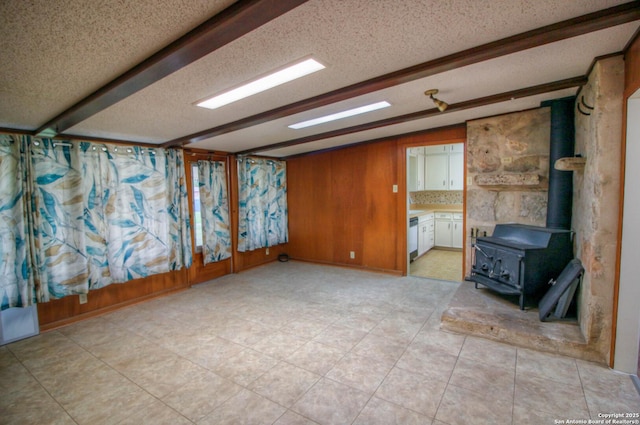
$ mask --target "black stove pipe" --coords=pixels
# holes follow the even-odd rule
[[[556,170],[554,166],[557,159],[565,157],[573,157],[575,149],[575,119],[574,115],[575,105],[575,96],[542,102],[541,106],[550,107],[551,119],[549,167],[549,181],[546,226],[548,228],[571,230],[573,188],[573,175],[571,171]]]

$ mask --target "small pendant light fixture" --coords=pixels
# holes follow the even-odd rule
[[[445,102],[438,99],[433,96],[438,93],[438,89],[431,89],[424,92],[425,95],[429,96],[436,106],[440,112],[444,112],[447,108],[449,105]]]

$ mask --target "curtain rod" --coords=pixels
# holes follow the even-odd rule
[[[105,146],[98,146],[93,142],[84,142],[93,144],[91,151],[96,151],[99,149],[104,152],[108,152],[110,150],[114,153],[133,153],[135,147],[114,146],[110,149]],[[67,141],[58,141],[52,140],[51,144],[53,148],[58,147],[66,147],[73,148],[76,146],[72,143]],[[152,155],[156,155],[155,149],[165,149],[163,148],[155,148],[151,147],[135,146],[140,149],[140,153],[148,153]],[[39,147],[42,143],[38,140],[34,140],[31,142],[34,146]]]
[[[286,162],[278,159],[269,158],[251,157],[242,155],[238,155],[236,158],[237,163],[238,162],[242,162],[244,160],[252,162],[250,163],[255,163],[257,159],[258,160],[263,160],[267,162],[269,164],[273,164],[277,162]]]

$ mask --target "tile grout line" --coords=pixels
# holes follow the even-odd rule
[[[516,425],[514,416],[515,412],[516,394],[517,382],[517,378],[518,356],[518,349],[516,346],[515,351],[516,351],[515,356],[514,372],[513,381],[512,405],[511,410],[511,421],[512,425]]]
[[[435,310],[433,310],[430,315],[426,318],[421,327],[412,338],[410,342],[406,346],[403,351],[398,357],[378,385],[353,421],[352,420],[352,424],[354,423],[371,400],[385,381],[393,369],[397,367],[398,361],[403,357],[410,345],[414,342],[416,337],[424,328],[431,317],[435,312]],[[406,407],[398,405],[394,402],[384,399],[383,400],[387,402],[416,413],[420,415],[424,415],[422,413]],[[435,413],[432,419],[432,421],[435,420]],[[437,407],[436,410],[437,413]]]
[[[445,388],[439,401],[434,416],[433,420],[435,421],[439,410],[443,399],[450,384],[451,378],[453,376],[453,372],[455,369],[460,359],[460,354],[468,336],[466,335],[465,334],[464,339],[457,356],[456,357],[456,361],[447,381]]]
[[[9,346],[7,346],[7,349],[20,365],[24,368],[45,393],[60,407],[75,424],[79,424],[76,420],[65,408],[51,393],[40,381],[32,372],[26,365],[24,365],[23,361],[17,357],[17,356]],[[69,338],[64,335],[60,333],[56,330],[54,332],[68,339]],[[76,342],[70,339],[71,342]],[[35,336],[42,335],[40,334]]]
[[[577,363],[574,358],[574,364],[575,364],[578,375],[578,377],[580,381],[580,386],[585,404],[590,419],[593,419],[591,409],[587,400],[586,395],[583,378]]]
[[[110,369],[117,373],[124,378],[148,395],[166,407],[173,411],[177,414],[190,422],[195,424],[195,423],[178,411],[171,406],[167,404],[160,398],[151,393],[147,390],[120,371],[104,360],[97,356],[92,352],[79,344],[71,338],[68,338],[71,340],[81,348]],[[169,350],[165,347],[150,340],[142,335],[142,338],[156,346],[167,351],[172,352]],[[119,424],[129,418],[127,417],[118,422]],[[149,407],[151,403],[144,407]],[[134,415],[135,413],[131,414]]]

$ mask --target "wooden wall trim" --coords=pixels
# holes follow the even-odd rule
[[[187,269],[156,275],[119,284],[114,284],[89,292],[86,304],[79,304],[78,296],[69,296],[44,303],[37,304],[39,322],[41,331],[46,331],[113,311],[118,309],[189,288]]]
[[[57,133],[61,133],[106,108],[188,65],[302,4],[308,0],[243,0],[235,3],[197,27],[96,91],[80,101],[40,127],[33,134],[37,134],[47,129],[52,129]]]
[[[466,124],[462,124],[441,129],[440,131],[407,135],[399,138],[397,142],[398,161],[399,163],[397,180],[402,183],[399,188],[404,195],[404,201],[398,205],[398,228],[406,227],[407,209],[408,204],[406,183],[407,169],[407,148],[425,146],[447,143],[464,143],[466,146]],[[402,275],[408,275],[409,271],[407,267],[408,245],[406,232],[402,232],[398,237],[397,249],[399,257],[399,261],[402,266]],[[464,211],[466,204],[466,167],[464,167],[463,229],[466,229],[466,211]],[[464,275],[465,253],[466,249],[463,249],[462,272]],[[466,148],[465,150],[465,165],[466,163]]]
[[[400,277],[403,275],[401,271],[392,269],[370,267],[360,266],[362,265],[350,264],[338,263],[326,261],[318,260],[309,260],[305,259],[291,258],[291,260],[305,263],[323,265],[348,269],[350,269],[382,273]]]
[[[612,319],[611,344],[609,362],[609,366],[613,369],[615,357],[615,349],[617,334],[617,326],[618,308],[620,285],[620,275],[622,244],[622,231],[624,204],[625,171],[626,163],[626,148],[627,142],[626,138],[627,122],[627,106],[629,99],[636,91],[640,89],[640,27],[625,49],[625,80],[623,100],[622,119],[622,136],[620,170],[620,186],[618,226],[614,283]]]
[[[232,270],[231,259],[229,259],[205,265],[202,252],[196,252],[194,201],[194,194],[192,174],[192,164],[200,160],[213,161],[220,161],[225,163],[227,170],[227,189],[229,194],[230,183],[229,172],[229,157],[212,152],[190,150],[184,152],[185,175],[188,197],[189,216],[191,217],[191,225],[192,255],[193,261],[188,270],[188,277],[190,285],[201,283],[229,274]]]
[[[353,126],[286,141],[237,152],[238,155],[249,154],[256,151],[260,152],[303,144],[325,139],[351,134],[387,126],[401,124],[419,119],[461,111],[507,101],[541,94],[584,85],[587,81],[587,77],[581,76],[575,77],[501,93],[452,104],[444,111],[440,111],[436,108],[429,109]]]
[[[402,138],[417,136],[433,134],[441,134],[442,132],[446,132],[451,129],[455,129],[464,128],[467,124],[461,123],[456,124],[424,130],[423,130],[392,136],[386,136],[381,138],[358,142],[346,145],[342,145],[319,150],[301,153],[284,157],[283,159],[288,160],[306,156],[322,154],[347,148],[351,148],[368,144],[387,142],[391,141],[395,143],[398,140]]]
[[[84,142],[105,143],[117,145],[139,146],[147,148],[161,148],[160,144],[133,141],[129,141],[117,139],[111,139],[98,137],[82,136],[67,134],[53,137],[54,140],[61,140],[75,142]],[[30,131],[3,127],[0,127],[0,134],[15,134],[28,135],[36,138],[34,131]]]

